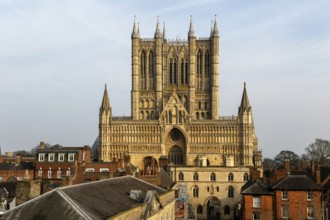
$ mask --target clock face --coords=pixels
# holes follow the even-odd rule
[[[180,132],[176,130],[173,130],[170,135],[171,140],[174,141],[178,141],[180,138]]]

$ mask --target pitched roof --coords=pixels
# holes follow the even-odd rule
[[[246,184],[242,186],[241,193],[241,194],[245,194],[262,195],[273,194],[271,187],[265,183],[259,180],[253,181],[251,180],[246,183]]]
[[[11,210],[4,213],[3,218],[6,219],[26,219],[26,220],[38,218],[48,220],[59,219],[63,220],[70,219],[91,219],[95,220],[108,218],[142,203],[133,199],[129,196],[131,190],[141,190],[143,199],[145,197],[148,190],[155,190],[159,196],[167,191],[131,176],[123,176],[125,177],[120,177],[66,187],[57,188],[49,192],[27,202]]]
[[[275,184],[272,188],[275,190],[322,190],[322,187],[317,184],[311,179],[308,176],[304,175],[288,175],[288,176],[284,178]]]
[[[0,170],[33,170],[34,168],[34,163],[32,162],[20,162],[20,164],[16,166],[14,163],[0,163]]]

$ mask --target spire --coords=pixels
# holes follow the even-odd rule
[[[110,110],[110,105],[109,98],[107,90],[107,86],[105,83],[105,86],[103,98],[100,110],[102,111],[106,111]]]
[[[162,37],[161,31],[160,31],[159,16],[157,16],[157,21],[156,30],[154,36],[155,38]]]
[[[139,24],[138,22],[137,33],[138,37],[140,37],[140,35]]]
[[[213,32],[212,36],[214,36],[218,37],[219,35],[219,33],[217,25],[216,14],[215,16],[214,23]]]
[[[194,28],[193,27],[192,16],[191,14],[190,20],[190,24],[189,28],[188,37],[195,37]]]
[[[134,16],[134,21],[133,30],[131,36],[132,37],[139,37],[139,28],[136,24],[136,16]]]
[[[166,35],[165,22],[163,24],[163,39],[166,39]]]
[[[213,32],[213,20],[211,20],[211,27],[210,36],[212,36]]]
[[[240,108],[242,108],[242,110],[247,108],[251,106],[250,105],[247,93],[246,86],[246,82],[244,82],[244,87],[241,103]]]

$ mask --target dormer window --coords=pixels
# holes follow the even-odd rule
[[[48,162],[54,162],[55,154],[54,153],[50,153],[49,155],[48,153]]]
[[[75,154],[73,153],[69,153],[68,156],[68,161],[70,162],[74,162],[75,158]]]
[[[40,162],[44,162],[45,158],[45,153],[39,153],[38,157],[39,155],[38,161]]]

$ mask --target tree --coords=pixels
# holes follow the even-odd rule
[[[264,170],[268,170],[271,171],[275,168],[276,164],[275,160],[268,158],[264,158],[263,162],[263,166]]]
[[[25,150],[18,150],[20,151],[15,151],[14,154],[16,156],[18,154],[22,156],[23,157],[32,157],[33,155],[29,152]]]
[[[319,139],[315,139],[315,142],[310,144],[306,149],[305,147],[306,155],[310,161],[311,160],[317,161],[321,164],[319,165],[326,165],[330,164],[330,142],[327,140]]]
[[[300,159],[298,155],[291,151],[285,150],[283,152],[282,150],[279,154],[278,153],[274,159],[278,168],[282,168],[284,167],[284,163],[286,160],[290,162],[290,167],[295,169],[296,168],[298,167]]]

